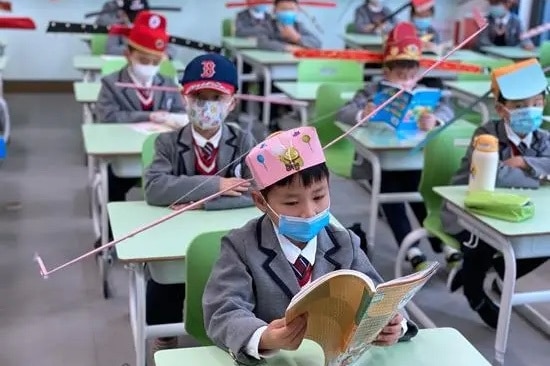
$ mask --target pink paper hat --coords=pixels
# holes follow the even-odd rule
[[[325,162],[325,158],[323,150],[315,128],[313,127],[301,127],[275,133],[269,136],[266,140],[254,147],[246,157],[246,162],[255,180],[258,189],[263,189],[299,171]]]

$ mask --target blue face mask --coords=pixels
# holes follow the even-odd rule
[[[267,13],[269,9],[269,5],[265,5],[265,4],[263,5],[257,5],[253,7],[254,12],[261,14]]]
[[[430,17],[418,18],[420,17],[415,17],[414,19],[413,17],[413,22],[417,29],[423,31],[428,29],[432,24],[432,18]]]
[[[494,18],[499,18],[503,17],[508,13],[508,9],[502,4],[498,4],[500,5],[491,5],[489,8],[489,14]]]
[[[276,17],[277,21],[281,23],[282,25],[289,26],[294,25],[296,18],[297,15],[295,11],[289,10],[283,10],[285,11],[280,11],[276,12]]]
[[[542,125],[543,117],[543,107],[527,107],[511,110],[509,110],[509,119],[510,127],[517,135],[524,136],[535,131]]]
[[[308,242],[318,235],[320,231],[328,225],[330,220],[329,209],[327,209],[312,217],[306,218],[295,217],[283,215],[279,215],[279,220],[278,229],[280,234],[285,236],[292,240],[304,243]]]

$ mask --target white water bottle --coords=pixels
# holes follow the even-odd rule
[[[473,143],[474,149],[471,160],[468,191],[494,191],[496,182],[497,171],[499,163],[498,144],[498,140],[495,136],[487,134],[476,136]]]

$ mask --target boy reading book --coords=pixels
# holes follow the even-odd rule
[[[383,82],[388,82],[414,90],[422,86],[413,84],[419,70],[419,60],[421,56],[422,41],[418,38],[414,24],[404,22],[398,24],[389,34],[384,47]],[[353,125],[370,113],[376,108],[375,96],[382,90],[384,84],[380,83],[367,84],[364,88],[358,91],[352,100],[339,110],[336,118],[341,122]],[[409,170],[407,171],[382,171],[381,181],[382,179],[381,189],[382,193],[407,192],[415,192],[418,188],[421,172],[417,170]],[[389,225],[399,246],[411,229],[411,225],[406,215],[405,204],[401,203],[381,204]],[[444,99],[432,110],[427,110],[419,115],[416,121],[419,130],[428,131],[439,125],[447,122],[453,118],[454,112]],[[415,270],[423,269],[427,262],[426,257],[418,247],[413,247],[408,252],[407,258]],[[459,252],[445,245],[444,249],[447,261],[450,267],[460,263],[461,257]],[[419,222],[423,221],[426,216],[426,212],[424,204],[420,202],[409,203]],[[440,244],[431,238],[433,246],[437,249]]]
[[[329,190],[329,174],[320,142],[314,127],[302,127],[274,134],[252,149],[245,160],[254,178],[257,191],[251,192],[254,202],[264,215],[247,223],[244,227],[232,231],[222,239],[220,257],[214,266],[203,296],[203,304],[205,327],[209,336],[216,345],[230,351],[234,358],[241,362],[248,362],[265,358],[282,349],[296,349],[300,344],[308,327],[307,315],[302,314],[289,323],[285,321],[285,312],[294,296],[307,284],[326,274],[339,269],[351,269],[365,274],[378,284],[383,281],[359,246],[359,239],[348,230],[329,224],[330,195]],[[417,334],[417,327],[398,314],[388,322],[375,340],[377,344],[390,345],[400,340],[407,340]]]
[[[541,129],[543,110],[548,87],[548,83],[538,60],[532,59],[494,70],[492,74],[492,90],[496,100],[496,111],[500,118],[496,121],[488,122],[476,130],[473,138],[482,134],[489,134],[498,138],[500,160],[496,180],[496,187],[536,189],[550,174],[550,135],[547,130]],[[502,256],[495,257],[497,250],[480,240],[474,249],[463,246],[464,258],[462,270],[458,272],[453,282],[451,290],[464,286],[464,294],[470,305],[490,327],[497,328],[499,307],[488,297],[483,288],[484,278],[490,269],[494,268],[499,276],[503,278],[504,268]],[[462,243],[469,241],[470,233],[464,230],[457,222],[456,216],[444,206],[441,215],[444,230]],[[471,143],[458,171],[450,182],[454,185],[468,185],[473,147]],[[517,259],[517,278],[527,274],[544,262],[548,258]]]

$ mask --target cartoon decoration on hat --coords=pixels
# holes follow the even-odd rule
[[[389,33],[383,48],[383,52],[370,51],[364,50],[331,50],[305,49],[294,51],[293,54],[296,58],[306,58],[327,59],[352,60],[367,63],[375,63],[379,64],[387,61],[396,60],[411,60],[418,61],[421,67],[428,68],[437,62],[436,60],[427,58],[422,58],[422,40],[418,37],[416,28],[411,22],[400,22]],[[455,61],[445,61],[437,65],[437,69],[456,72],[479,73],[486,73],[486,68],[482,66]]]
[[[159,14],[153,13],[148,10],[142,10],[137,15],[134,24],[128,25],[117,24],[109,26],[101,26],[90,24],[50,21],[48,25],[47,32],[54,33],[93,34],[102,34],[121,35],[129,37],[129,43],[137,38],[133,37],[150,38],[147,34],[156,34],[157,36],[153,43],[147,45],[146,48],[154,52],[163,51],[168,43],[199,50],[207,52],[221,53],[221,47],[190,39],[172,36],[166,34],[166,18]],[[148,14],[147,21],[140,17],[142,13]],[[151,14],[156,15],[151,18]],[[162,27],[162,31],[158,30]]]
[[[300,127],[285,131],[277,132],[271,135],[264,141],[252,149],[245,159],[255,181],[258,189],[262,189],[273,184],[278,181],[299,171],[310,167],[325,162],[325,158],[323,150],[315,128],[313,127]]]
[[[182,8],[181,7],[165,6],[149,6],[148,1],[146,0],[118,0],[116,1],[118,8],[98,11],[87,13],[83,16],[86,18],[94,17],[103,15],[116,13],[118,11],[123,11],[128,14],[134,12],[134,19],[138,11],[144,10],[148,10],[158,12],[181,12]],[[132,17],[128,16],[132,19],[129,19],[133,21]]]

